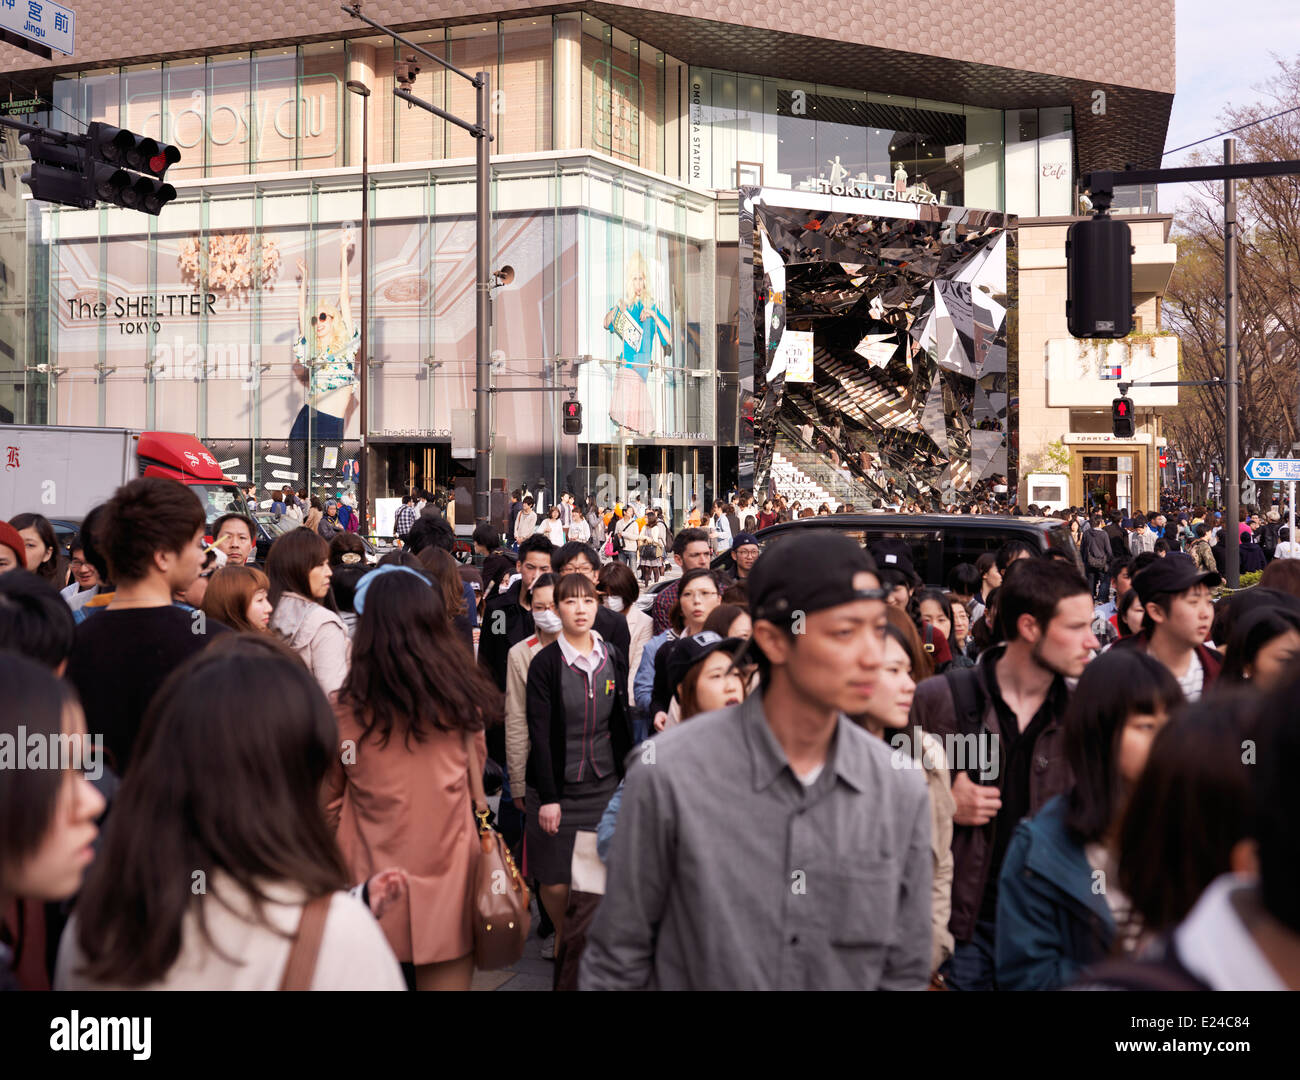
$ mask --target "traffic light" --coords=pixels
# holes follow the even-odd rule
[[[91,191],[96,198],[123,207],[157,215],[165,204],[177,197],[176,189],[162,180],[167,169],[181,159],[179,148],[106,124],[97,122],[90,125],[87,133],[88,153],[88,171]]]
[[[1125,439],[1133,439],[1136,433],[1133,403],[1130,397],[1121,397],[1113,400],[1112,407],[1112,429],[1114,437]]]
[[[1128,223],[1103,215],[1097,215],[1074,223],[1068,228],[1066,244],[1067,272],[1067,292],[1066,311],[1069,331],[1075,338],[1122,338],[1131,332],[1133,311],[1132,300],[1131,235]]]
[[[574,399],[564,402],[563,431],[565,435],[576,435],[581,434],[583,429],[582,410],[582,404]]]
[[[86,174],[86,155],[83,137],[55,131],[23,133],[18,141],[29,150],[32,160],[30,170],[21,176],[21,181],[28,186],[34,199],[90,210],[95,204],[95,197],[88,189]]]
[[[84,209],[93,208],[98,200],[156,215],[164,205],[178,197],[175,188],[163,180],[166,170],[181,159],[180,149],[97,121],[82,135],[53,131],[27,132],[19,140],[29,150],[33,163],[30,171],[21,177],[35,199]]]

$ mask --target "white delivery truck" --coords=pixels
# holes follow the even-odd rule
[[[225,477],[215,457],[191,434],[111,428],[21,425],[0,425],[0,520],[8,520],[20,513],[31,512],[64,522],[78,523],[91,508],[109,498],[118,486],[143,475],[173,478],[191,487],[204,506],[209,524],[230,510],[243,510],[243,502],[236,484]]]

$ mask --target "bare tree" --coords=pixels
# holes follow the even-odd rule
[[[1241,460],[1287,451],[1298,438],[1296,410],[1300,353],[1300,177],[1284,176],[1237,182],[1238,220],[1240,224],[1238,272],[1239,448]],[[1175,223],[1179,257],[1163,307],[1169,327],[1180,335],[1182,379],[1220,378],[1224,375],[1223,185],[1201,184],[1201,197],[1177,215]],[[1176,444],[1193,465],[1193,475],[1208,469],[1222,470],[1226,405],[1222,388],[1185,388],[1169,425]],[[1299,111],[1254,125],[1239,133],[1239,161],[1300,160],[1300,115]],[[1300,104],[1300,60],[1278,61],[1278,73],[1259,89],[1261,100],[1248,107],[1224,111],[1224,128],[1236,127]],[[1202,153],[1194,163],[1211,164],[1215,159]]]

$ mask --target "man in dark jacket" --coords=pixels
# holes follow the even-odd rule
[[[508,654],[511,647],[534,632],[534,624],[531,610],[522,604],[522,597],[531,587],[538,576],[551,571],[554,546],[544,535],[534,534],[520,543],[519,579],[511,587],[488,601],[483,614],[477,661],[489,671],[502,693],[506,688]]]
[[[1102,528],[1102,516],[1098,514],[1092,518],[1092,527],[1083,537],[1081,554],[1086,569],[1094,603],[1103,603],[1109,598],[1110,580],[1108,569],[1114,556],[1110,537]]]
[[[1164,664],[1179,683],[1188,701],[1196,701],[1216,680],[1222,667],[1223,657],[1205,644],[1215,615],[1209,588],[1222,582],[1219,573],[1201,571],[1192,557],[1184,553],[1170,552],[1166,557],[1155,561],[1135,575],[1134,586],[1145,611],[1142,632],[1121,640],[1120,645],[1144,650]]]
[[[1128,535],[1121,523],[1121,516],[1114,512],[1104,530],[1111,542],[1112,554],[1112,559],[1123,559],[1131,557]]]
[[[1093,609],[1087,584],[1073,567],[1056,559],[1019,559],[1009,567],[999,594],[999,618],[1007,642],[983,653],[977,666],[924,680],[916,689],[911,721],[944,740],[953,777],[952,792],[956,805],[952,846],[954,862],[950,926],[957,946],[941,972],[954,989],[993,989],[995,965],[994,941],[998,875],[1015,824],[1070,787],[1070,773],[1064,750],[1063,720],[1071,692],[1066,680],[1079,677],[1099,644],[1091,629]]]

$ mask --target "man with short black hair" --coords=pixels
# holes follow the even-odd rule
[[[0,575],[0,650],[11,650],[34,660],[62,676],[75,638],[75,621],[69,606],[45,579],[34,573]]]
[[[138,729],[152,697],[170,672],[228,628],[198,612],[187,612],[173,605],[173,594],[188,589],[198,575],[203,562],[204,509],[192,490],[175,480],[146,476],[119,487],[95,521],[95,543],[106,559],[116,589],[111,604],[78,626],[66,677],[76,688],[86,714],[87,731],[101,734],[119,773],[126,772]]]
[[[750,577],[755,651],[763,686],[743,702],[674,727],[653,740],[653,754],[632,754],[609,855],[607,885],[580,964],[583,989],[925,989],[930,976],[932,867],[929,796],[919,770],[894,768],[890,746],[848,719],[865,711],[879,679],[888,621],[873,563],[861,546],[843,535],[810,530],[772,545],[758,560]]]
[[[757,539],[752,533],[743,532],[734,538],[731,550],[731,554],[735,565],[737,582],[747,580],[754,565],[760,554],[761,549]]]
[[[680,587],[680,575],[692,569],[708,568],[712,555],[708,532],[701,528],[687,528],[680,531],[674,538],[672,549],[674,561],[679,570],[679,576],[659,589],[651,609],[651,614],[654,621],[653,633],[658,634],[669,628],[669,614],[677,600]]]
[[[418,515],[411,495],[403,494],[401,501],[401,505],[396,512],[394,518],[394,537],[403,541],[407,536],[416,522]]]
[[[504,692],[508,667],[508,654],[511,647],[533,633],[534,625],[531,610],[523,605],[522,598],[540,574],[551,572],[554,546],[543,534],[533,534],[522,540],[519,546],[519,579],[511,587],[488,600],[483,613],[477,661],[491,673],[499,688]]]
[[[1019,559],[1008,565],[998,596],[999,619],[1007,641],[983,652],[975,668],[955,670],[922,681],[916,688],[911,714],[912,723],[973,755],[975,760],[954,759],[952,793],[956,806],[952,847],[954,863],[950,928],[957,945],[941,972],[955,989],[992,989],[995,969],[994,944],[998,875],[1014,826],[1068,787],[1071,777],[1064,749],[1063,721],[1070,694],[1068,681],[1079,677],[1099,644],[1091,629],[1093,610],[1088,585],[1073,567],[1058,560]]]
[[[244,565],[253,563],[256,553],[255,541],[256,527],[251,518],[242,514],[234,513],[227,513],[216,520],[212,527],[212,534],[215,539],[215,546],[225,554],[228,562],[235,565]]]
[[[1138,572],[1133,580],[1144,612],[1141,632],[1121,640],[1122,644],[1146,652],[1164,664],[1178,682],[1189,703],[1198,700],[1217,678],[1222,668],[1223,656],[1206,644],[1214,617],[1214,606],[1210,590],[1223,580],[1217,572],[1200,570],[1191,556],[1178,552],[1171,552]]]
[[[1086,567],[1094,604],[1103,602],[1109,598],[1110,580],[1109,569],[1112,558],[1110,538],[1102,527],[1103,520],[1101,514],[1095,514],[1092,519],[1091,527],[1082,539],[1082,550],[1080,554]]]
[[[552,554],[552,569],[555,574],[579,573],[599,588],[600,558],[593,547],[578,541],[569,541]],[[631,640],[627,618],[602,605],[597,606],[593,628],[600,633],[602,640],[619,647],[625,660],[629,657]]]
[[[475,554],[485,558],[501,548],[501,538],[494,526],[486,522],[482,522],[475,527],[472,536],[472,542],[474,546]]]

